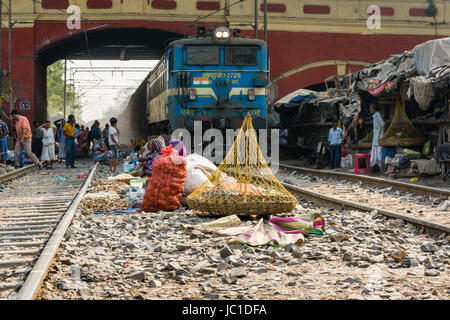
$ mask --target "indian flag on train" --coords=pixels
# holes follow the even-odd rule
[[[194,77],[193,80],[193,86],[197,88],[208,87],[209,87],[209,78],[207,77]]]

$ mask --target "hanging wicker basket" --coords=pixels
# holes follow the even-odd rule
[[[387,147],[406,147],[423,146],[425,142],[426,142],[424,138],[388,138],[384,139],[379,139],[378,141],[380,146]]]
[[[378,142],[380,146],[389,147],[403,147],[422,146],[426,141],[422,135],[414,126],[411,121],[406,114],[404,108],[398,99],[397,100],[396,108],[394,114],[393,119],[389,128],[387,129],[382,138],[379,139]]]
[[[352,147],[355,149],[371,149],[372,147],[373,131],[372,129],[366,136],[360,140],[359,140],[357,144]]]

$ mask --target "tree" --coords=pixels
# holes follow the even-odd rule
[[[49,118],[55,117],[58,113],[63,114],[64,112],[64,65],[62,59],[49,66],[47,70],[47,114]],[[66,98],[67,114],[72,113],[79,119],[82,112],[82,107],[79,100],[76,95],[75,88],[72,84],[68,84],[66,88]]]

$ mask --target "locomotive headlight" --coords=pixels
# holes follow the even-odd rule
[[[224,27],[220,27],[215,30],[215,37],[218,39],[228,39],[230,37],[230,33],[228,28]]]
[[[250,101],[254,101],[255,99],[255,90],[253,89],[249,89],[248,92],[248,100]]]
[[[189,89],[189,100],[194,101],[192,100],[196,100],[197,95],[196,94],[196,89]]]

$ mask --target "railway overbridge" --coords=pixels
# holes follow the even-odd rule
[[[12,5],[12,88],[15,108],[20,109],[30,119],[43,119],[46,115],[46,67],[53,62],[63,58],[80,59],[148,59],[161,57],[166,43],[172,39],[195,34],[197,25],[215,26],[222,25],[242,29],[242,36],[254,37],[253,25],[255,9],[254,0],[237,1],[233,0],[198,1],[194,0],[13,0]],[[328,76],[356,71],[366,65],[411,48],[424,41],[450,34],[450,3],[446,1],[436,1],[437,13],[435,19],[426,15],[428,5],[425,0],[412,2],[403,0],[379,1],[333,0],[267,0],[269,50],[273,100],[294,90],[319,84]],[[3,70],[8,70],[8,0],[3,0],[2,46]],[[257,5],[259,20],[258,37],[263,39],[263,0],[259,0]],[[378,11],[380,19],[380,29],[368,28],[368,21],[373,22]],[[8,113],[8,90],[3,90],[3,105]],[[73,27],[78,7],[80,11],[80,28]],[[7,88],[8,79],[3,77],[3,88]],[[379,11],[367,10],[374,4]],[[67,20],[72,21],[72,27],[68,28]],[[227,7],[216,13],[212,12]]]

